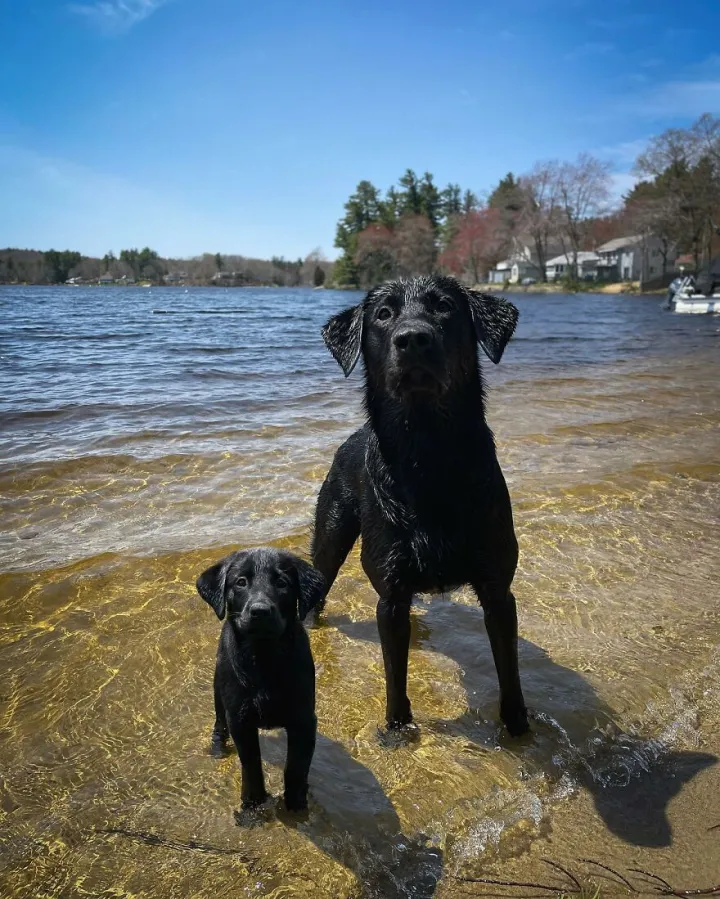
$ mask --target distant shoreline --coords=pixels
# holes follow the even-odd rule
[[[313,287],[306,285],[278,285],[263,283],[249,283],[233,285],[219,283],[184,283],[172,284],[148,282],[120,283],[116,282],[104,284],[95,282],[76,284],[54,284],[27,282],[0,282],[0,287],[17,287],[60,288],[99,288],[106,289],[117,288],[166,289],[189,288],[292,290],[333,290],[351,292],[365,292],[364,289],[346,285],[333,285]],[[519,284],[501,285],[489,283],[481,283],[473,285],[473,289],[484,293],[513,294],[532,294],[536,295],[569,293],[623,296],[640,296],[665,295],[667,288],[642,291],[639,282],[621,282],[596,285],[592,282],[587,282],[587,289],[571,290],[561,283],[545,282],[524,286]]]

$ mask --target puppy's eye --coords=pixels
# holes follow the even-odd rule
[[[248,581],[246,577],[240,577],[235,581],[235,586],[239,588],[246,588],[248,585]]]
[[[388,320],[392,315],[392,311],[389,307],[385,306],[379,309],[376,316],[377,319],[383,321]]]
[[[437,311],[446,313],[452,311],[453,307],[451,302],[446,299],[439,299],[436,305],[436,309]]]

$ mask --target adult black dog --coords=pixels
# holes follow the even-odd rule
[[[348,377],[362,353],[365,364],[365,404],[368,422],[340,447],[318,497],[313,544],[313,564],[324,575],[329,589],[357,537],[362,534],[362,566],[379,596],[376,612],[385,668],[388,726],[396,729],[413,721],[407,689],[410,602],[414,593],[446,591],[470,583],[481,601],[500,685],[500,715],[511,735],[520,735],[529,728],[518,668],[516,604],[510,589],[518,559],[509,494],[497,459],[493,436],[485,421],[483,388],[477,345],[497,364],[516,327],[519,311],[506,300],[468,290],[453,278],[435,276],[388,282],[370,291],[362,303],[331,318],[322,331],[327,346]]]
[[[308,637],[300,621],[324,596],[325,584],[323,576],[309,564],[290,553],[265,548],[233,553],[204,572],[197,581],[198,592],[224,622],[218,646],[214,685],[216,719],[212,737],[213,750],[222,750],[228,737],[228,728],[237,749],[242,769],[242,807],[248,808],[262,803],[267,797],[262,768],[258,728],[286,728],[288,744],[284,781],[284,798],[287,809],[300,810],[307,807],[308,774],[315,746],[317,725],[315,713],[315,670]]]

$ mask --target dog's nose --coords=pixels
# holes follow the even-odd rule
[[[425,325],[414,323],[408,323],[400,327],[393,336],[393,344],[400,352],[413,351],[420,351],[425,350],[430,347],[433,337],[431,329]]]
[[[259,605],[257,604],[250,607],[250,617],[255,620],[260,620],[268,618],[272,613],[272,608],[268,605]]]

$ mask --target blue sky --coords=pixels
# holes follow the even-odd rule
[[[508,0],[504,2],[331,0],[245,2],[233,0],[4,0],[0,87],[0,246],[73,248],[92,255],[147,244],[166,255],[194,255],[205,251],[298,257],[319,246],[332,258],[335,225],[347,196],[362,177],[385,189],[408,168],[431,171],[441,185],[453,180],[482,194],[509,170],[521,173],[542,158],[572,158],[581,150],[595,153],[612,162],[618,192],[632,183],[631,164],[649,136],[668,127],[686,125],[705,110],[720,115],[720,2],[703,0]]]

